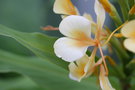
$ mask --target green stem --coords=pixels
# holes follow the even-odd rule
[[[128,0],[118,0],[118,2],[120,6],[124,20],[125,22],[128,18],[128,14],[129,10]]]
[[[130,59],[129,58],[129,56],[125,49],[122,47],[120,46],[122,46],[118,39],[117,39],[113,37],[110,41],[111,45],[115,48],[116,52],[120,55],[118,55],[122,62],[126,62],[124,61],[128,62],[126,60]]]
[[[129,55],[126,51],[122,46],[118,39],[117,39],[113,37],[110,41],[111,44],[114,48],[122,63],[122,69],[124,70],[122,70],[124,73],[124,77],[121,78],[121,76],[119,79],[121,83],[121,85],[123,89],[124,90],[128,90],[130,87],[130,80],[131,82],[130,77],[131,73],[132,75],[132,70],[128,68],[127,69],[127,65],[130,61],[133,56],[134,55],[130,55],[129,57]],[[120,69],[115,69],[118,70]]]
[[[116,25],[116,26],[120,26],[122,23],[121,17],[119,15],[115,7],[111,4],[111,13],[109,13],[110,16]]]
[[[121,25],[122,25],[122,21],[118,13],[117,14],[117,10],[115,14],[116,15],[110,15],[110,16],[114,22],[117,27]]]
[[[127,0],[130,7],[131,9],[132,7],[135,3],[135,1],[133,0]]]

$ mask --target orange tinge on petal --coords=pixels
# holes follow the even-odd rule
[[[75,80],[80,82],[82,78],[84,78],[86,74],[85,70],[84,70],[87,63],[88,63],[89,59],[87,55],[86,55],[80,59],[76,61],[76,65],[74,62],[72,62],[69,64],[69,68],[70,74],[69,75],[70,79]]]
[[[106,74],[105,69],[103,65],[100,65],[100,77],[99,75],[100,85],[102,90],[115,90],[111,85],[109,81],[108,76],[104,75]]]
[[[95,41],[93,40],[89,37],[83,32],[77,30],[74,32],[71,33],[77,38],[73,38],[77,40],[76,44],[75,42],[76,46],[80,47],[87,46],[93,46],[97,43],[93,42]]]
[[[82,58],[76,61],[76,64],[73,62],[70,63],[69,66],[70,73],[69,76],[72,80],[75,80],[80,82],[81,80],[82,79],[87,77],[91,75],[94,71],[95,60],[95,56],[97,49],[95,48],[92,53],[90,57],[89,57],[86,55]]]
[[[72,0],[55,0],[54,7],[54,9],[53,9],[55,13],[61,14],[72,15],[77,15],[77,13],[78,13],[76,8],[71,1]]]

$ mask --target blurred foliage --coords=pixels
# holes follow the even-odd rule
[[[58,26],[58,25],[60,21],[60,16],[54,14],[53,11],[53,1],[55,0],[0,0],[0,24],[3,24],[11,28],[19,30],[25,32],[34,32],[36,31],[41,32],[41,31],[40,27],[48,25],[51,25]],[[4,37],[0,36],[0,48],[19,54],[28,55],[34,55],[30,52],[24,47],[16,42],[16,41],[9,38]]]
[[[58,38],[54,37],[50,37],[46,35],[56,36],[62,35],[57,31],[54,33],[47,31],[43,31],[42,32],[41,27],[48,25],[52,25],[56,27],[58,27],[59,23],[61,19],[60,15],[57,15],[53,13],[53,4],[54,0],[0,0],[0,25],[0,36],[0,86],[0,90],[56,90],[90,90],[88,89],[94,90],[98,90],[99,88],[94,77],[93,77],[86,79],[79,83],[71,80],[68,78],[67,63],[66,63],[60,59],[56,58],[53,51],[53,45],[54,41]],[[111,81],[117,90],[119,90],[120,86],[118,80],[115,78],[111,78]],[[34,32],[39,32],[37,33],[32,33]],[[9,28],[6,27],[11,27]]]

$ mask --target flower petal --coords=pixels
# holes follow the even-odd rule
[[[105,74],[105,70],[103,65],[100,65],[100,74],[99,78],[100,82],[100,87],[101,85],[102,90],[115,90],[111,85],[108,78]]]
[[[92,16],[90,14],[86,13],[84,13],[83,16],[84,17],[88,19],[89,21],[93,21]]]
[[[95,0],[95,7],[94,7],[96,15],[97,15],[97,23],[100,29],[102,29],[105,19],[105,11],[103,7],[99,2],[98,0]]]
[[[134,53],[135,53],[135,38],[133,39],[126,39],[124,42],[124,46],[130,51]]]
[[[78,16],[72,15],[70,16],[69,16],[62,20],[62,22],[60,24],[59,29],[62,34],[66,36],[71,38],[84,40],[85,39],[89,39],[91,32],[91,24],[89,20],[81,16]]]
[[[95,58],[97,50],[97,48],[93,48],[95,49],[92,51],[91,57],[90,55],[89,60],[86,65],[84,69],[84,70],[86,73],[86,77],[90,76],[94,71],[95,70],[94,65],[95,67]]]
[[[75,80],[80,82],[82,78],[84,78],[86,74],[86,72],[84,70],[85,66],[88,62],[89,61],[89,57],[86,55],[80,59],[76,61],[76,65],[74,62],[71,62],[69,65],[70,74],[69,75],[70,79]]]
[[[135,38],[135,20],[131,20],[133,21],[128,22],[121,30],[122,35],[126,37]]]
[[[53,11],[56,13],[60,14],[73,15],[77,15],[77,10],[73,4],[72,4],[71,0],[55,0]]]
[[[75,40],[68,38],[64,37],[59,39],[55,42],[54,46],[54,50],[56,55],[64,60],[68,62],[71,62],[76,60],[84,56],[86,51],[88,47],[89,46],[85,46],[81,45],[82,43],[76,40]]]
[[[94,49],[90,57],[90,58],[86,55],[81,58],[82,59],[76,60],[76,64],[72,62],[72,63],[69,64],[69,68],[70,72],[69,76],[72,80],[81,81],[82,78],[85,78],[89,76],[94,72],[95,68],[94,69],[95,63],[95,57],[97,49],[98,48],[94,48]]]

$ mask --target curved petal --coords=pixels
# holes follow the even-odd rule
[[[84,56],[86,51],[88,47],[89,46],[78,45],[82,43],[80,42],[79,41],[64,37],[59,39],[55,42],[54,46],[54,50],[56,55],[64,60],[68,62],[71,62],[76,60]]]
[[[101,85],[102,90],[115,90],[111,85],[108,78],[105,74],[105,70],[103,65],[101,65],[100,68],[100,74],[99,78],[100,82],[100,87]]]
[[[128,22],[121,30],[122,35],[126,37],[135,38],[135,20],[131,20],[133,21]]]
[[[130,51],[135,53],[135,39],[126,39],[124,42],[124,46]]]
[[[86,55],[80,59],[76,61],[76,65],[74,62],[71,62],[69,65],[70,74],[69,75],[70,79],[75,80],[80,82],[82,78],[84,78],[86,74],[86,71],[85,73],[84,69],[89,60],[89,57]]]
[[[97,23],[100,29],[102,29],[103,25],[105,21],[105,11],[103,7],[99,2],[98,0],[95,0],[95,7],[94,7],[96,15],[97,15]]]
[[[95,58],[97,50],[97,48],[93,48],[95,49],[92,51],[91,57],[90,55],[89,60],[86,65],[84,69],[84,70],[86,73],[86,77],[90,76],[94,71],[95,70],[94,65],[95,67]]]
[[[63,19],[61,23],[60,24],[59,29],[62,34],[68,37],[81,40],[88,39],[89,39],[91,33],[91,29],[89,28],[91,28],[91,24],[89,20],[81,16],[78,16],[72,15],[70,16],[69,16]]]
[[[77,15],[77,10],[73,4],[72,4],[71,0],[55,0],[54,6],[53,9],[54,12],[60,14],[73,15]]]
[[[95,63],[95,57],[97,49],[98,48],[94,48],[94,49],[90,57],[89,57],[86,55],[80,59],[78,60],[76,60],[76,64],[72,62],[72,63],[69,64],[69,68],[70,72],[69,76],[72,80],[81,81],[82,78],[85,78],[89,76],[94,72],[95,68],[94,69]]]

